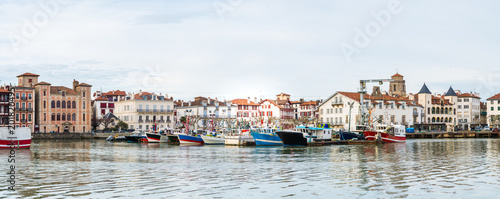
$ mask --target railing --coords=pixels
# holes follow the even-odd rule
[[[26,99],[27,101],[27,97],[21,97],[21,100],[25,101]]]
[[[137,112],[148,113],[173,113],[173,110],[169,109],[137,109]]]
[[[21,119],[21,123],[26,123],[28,121],[25,119]]]
[[[164,120],[158,120],[157,123],[164,123],[166,121]]]
[[[332,101],[331,104],[332,105],[343,105],[343,101],[341,100],[334,100],[336,101]]]
[[[147,123],[151,122],[151,120],[147,119],[144,121]]]
[[[140,120],[139,118],[138,123],[143,123],[145,121],[141,119]]]

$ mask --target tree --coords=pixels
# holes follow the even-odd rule
[[[128,124],[122,121],[119,121],[117,125],[115,126],[118,128],[123,129],[121,130],[125,129],[128,129]]]

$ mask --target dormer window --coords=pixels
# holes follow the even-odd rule
[[[66,96],[66,92],[64,91],[61,92],[61,93],[63,97]]]

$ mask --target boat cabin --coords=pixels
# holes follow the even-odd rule
[[[299,126],[295,129],[297,129],[297,131],[302,132],[306,138],[312,138],[316,140],[331,140],[332,138],[332,129],[330,128],[325,128],[311,127]]]

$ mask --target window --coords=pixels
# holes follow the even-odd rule
[[[57,101],[56,106],[58,108],[62,107],[61,106],[61,105],[60,101]]]
[[[107,108],[107,103],[101,103],[100,106],[100,108]]]
[[[46,90],[43,90],[43,96],[46,96]]]
[[[76,102],[74,100],[72,103],[72,108],[75,109],[76,107]]]
[[[31,100],[32,98],[32,94],[30,92],[28,95],[28,99]]]
[[[46,101],[44,101],[43,106],[44,110],[46,107]]]
[[[19,114],[16,114],[16,121],[19,121]]]
[[[44,113],[44,119],[42,120],[46,121],[46,113]]]
[[[55,102],[56,101],[51,101],[51,108],[55,108],[56,107]]]
[[[469,105],[464,105],[464,109],[469,109]]]
[[[87,108],[85,106],[85,102],[83,102],[83,109]]]
[[[494,111],[494,107],[491,107],[491,111]]]
[[[82,120],[85,121],[86,117],[85,119],[85,114],[84,112]]]
[[[66,120],[66,116],[64,112],[62,115],[62,121],[65,121]]]
[[[101,115],[105,115],[105,109],[101,109]]]
[[[55,121],[56,120],[55,116],[55,113],[52,113],[51,117],[51,121]]]
[[[62,101],[62,108],[66,108],[66,101]]]
[[[57,116],[57,121],[60,121],[61,117],[60,113],[58,113]]]
[[[70,109],[71,107],[71,102],[69,101],[67,101],[67,108]]]
[[[19,97],[19,93],[16,93],[16,99],[17,99],[21,98]]]
[[[74,112],[72,115],[72,121],[76,121],[76,114]]]
[[[17,101],[16,106],[16,107],[14,108],[19,109],[19,101],[18,103]]]
[[[86,92],[82,92],[82,96],[85,97],[86,96]]]
[[[462,99],[459,99],[456,101],[461,102],[462,102]]]
[[[462,106],[460,105],[458,105],[458,109],[462,109]]]

